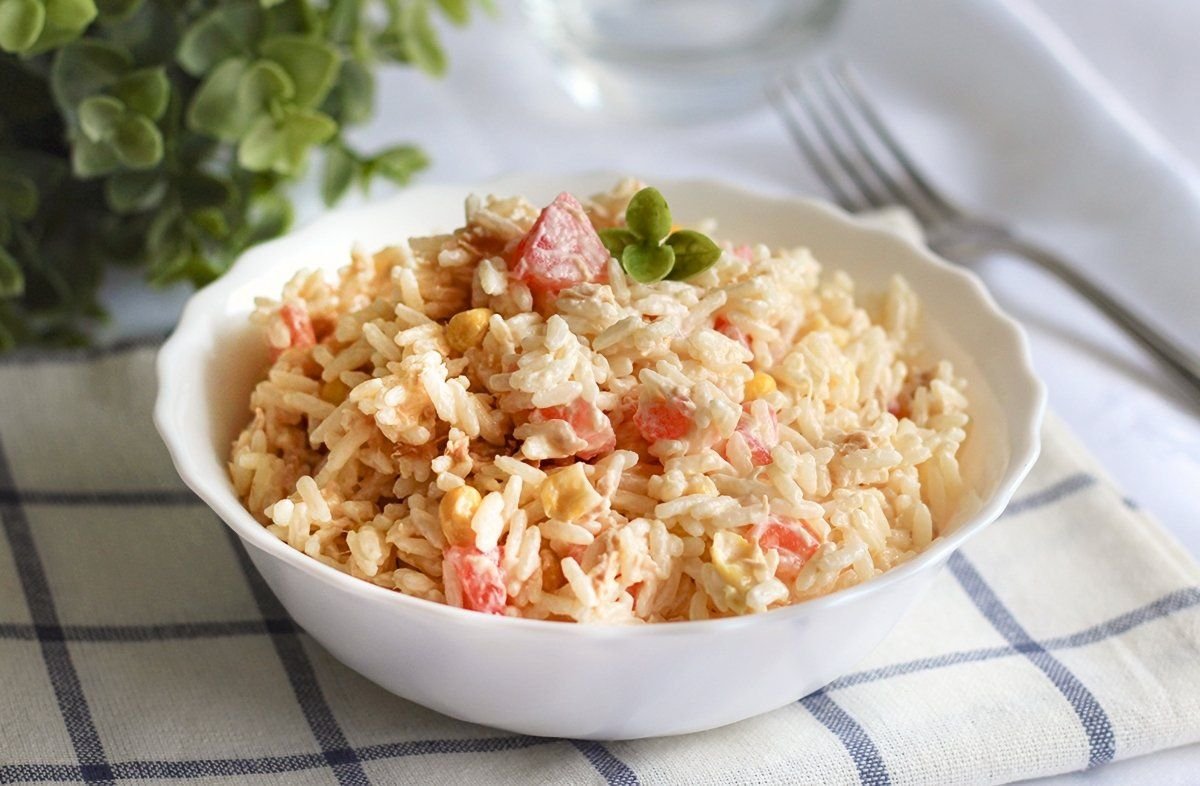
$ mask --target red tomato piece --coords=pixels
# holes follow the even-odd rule
[[[731,322],[723,315],[718,315],[714,321],[714,329],[732,339],[741,343],[748,348],[751,347],[749,335]]]
[[[575,454],[580,458],[589,459],[612,451],[616,445],[616,437],[611,421],[605,413],[593,404],[577,398],[570,405],[551,407],[534,411],[530,418],[531,422],[542,422],[550,420],[562,420],[568,423],[579,438],[587,442],[587,446]]]
[[[779,443],[778,426],[778,419],[774,410],[763,401],[760,405],[746,406],[734,433],[741,434],[749,449],[752,463],[756,466],[763,466],[772,463],[771,449]]]
[[[785,580],[793,580],[819,547],[820,541],[805,522],[785,517],[771,516],[766,521],[753,526],[750,533],[752,538],[756,540],[764,551],[776,549],[779,555],[779,564],[776,572],[777,576]]]
[[[747,262],[753,261],[753,250],[751,246],[747,245],[741,245],[733,248],[731,253],[735,256]]]
[[[446,550],[446,559],[458,580],[461,590],[463,608],[490,614],[504,614],[507,597],[507,593],[499,566],[499,549],[482,552],[473,546],[453,546]]]
[[[671,440],[682,439],[688,432],[692,425],[689,402],[684,399],[676,397],[669,400],[657,399],[646,401],[640,401],[633,418],[636,427],[643,438],[650,443],[662,440]]]
[[[513,275],[527,284],[533,291],[554,293],[583,282],[593,281],[602,282],[606,280],[609,255],[581,205],[572,195],[564,192],[543,210],[527,235],[520,241],[513,254]]]
[[[280,309],[280,316],[288,330],[290,335],[290,347],[310,347],[316,345],[316,337],[313,325],[305,306],[286,302]]]

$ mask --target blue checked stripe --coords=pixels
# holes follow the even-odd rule
[[[90,783],[113,783],[113,777],[67,644],[64,638],[50,586],[25,513],[18,501],[0,501],[0,515],[30,615],[36,628],[43,660],[65,725],[80,767],[80,779]],[[16,488],[15,479],[2,441],[0,441],[0,487]]]
[[[1003,516],[1007,517],[1020,514],[1052,504],[1077,493],[1096,484],[1098,480],[1095,476],[1087,473],[1078,473],[1069,476],[1041,490],[1012,501],[1005,509]]]
[[[631,768],[610,752],[603,744],[594,741],[578,740],[570,740],[571,744],[584,755],[591,764],[605,779],[609,786],[637,786],[640,782],[636,775]]]
[[[886,766],[878,748],[859,723],[821,689],[799,700],[801,704],[820,722],[839,739],[854,763],[861,783],[865,786],[888,786],[891,782]]]
[[[328,765],[332,768],[342,786],[363,786],[370,782],[355,751],[349,746],[344,734],[324,696],[302,642],[298,637],[272,631],[270,637],[301,709]],[[236,559],[249,585],[252,594],[264,619],[280,619],[286,617],[286,612],[254,568],[244,548],[230,529],[222,527],[226,532]]]
[[[976,606],[999,633],[1046,675],[1073,707],[1080,720],[1089,742],[1089,768],[1111,761],[1115,756],[1116,744],[1113,728],[1107,714],[1087,687],[1064,664],[1049,653],[1043,645],[1033,640],[974,567],[960,552],[951,555],[948,563],[951,571]]]

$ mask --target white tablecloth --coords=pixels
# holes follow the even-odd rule
[[[404,70],[389,72],[382,78],[378,117],[354,136],[367,147],[410,138],[428,149],[435,163],[424,181],[469,181],[513,170],[560,171],[604,168],[644,174],[715,176],[769,192],[822,192],[793,151],[778,121],[767,109],[691,126],[634,126],[598,119],[572,106],[552,81],[550,62],[518,23],[515,12],[496,22],[477,23],[466,31],[446,31],[453,71],[441,84]],[[980,269],[1000,301],[1029,328],[1037,367],[1049,386],[1051,403],[1134,502],[1159,518],[1195,556],[1200,552],[1200,409],[1188,403],[1145,354],[1070,292],[1022,267],[998,261]],[[1010,0],[1018,19],[1035,27],[1073,74],[1104,99],[1113,119],[1156,155],[1168,156],[1186,183],[1199,188],[1200,148],[1200,54],[1194,35],[1200,28],[1200,3],[1171,0]],[[1027,160],[996,161],[994,146],[1012,141],[989,139],[988,129],[971,127],[972,107],[964,104],[941,113],[936,90],[908,83],[903,68],[879,81],[895,91],[880,98],[920,158],[939,161],[938,180],[971,203],[998,215],[1013,217],[1087,267],[1093,255],[1110,263],[1093,269],[1098,277],[1150,311],[1159,321],[1200,351],[1197,313],[1178,306],[1200,294],[1194,258],[1138,258],[1138,237],[1104,234],[1104,205],[1090,203],[1086,184],[1061,183],[1065,194],[1078,187],[1078,221],[1038,222],[1044,189],[1026,200]],[[1200,771],[1200,746],[1119,764],[1084,776],[1102,782],[1187,783]],[[846,50],[865,61],[892,56],[903,46],[903,30],[872,40],[871,4],[860,0],[844,33]],[[121,281],[110,289],[122,313],[117,332],[134,334],[162,322],[169,305],[145,311],[136,289]],[[1054,108],[1024,118],[1033,152]],[[952,16],[979,13],[967,3],[944,1],[944,10]],[[1127,266],[1112,265],[1114,242],[1130,252]],[[311,195],[302,197],[302,217],[319,209]],[[988,58],[988,51],[968,51],[966,58]],[[943,45],[970,47],[970,42],[950,39]],[[1018,107],[1025,92],[1019,89],[1011,98]],[[938,11],[938,3],[923,2],[924,9]],[[1153,221],[1136,231],[1153,231]]]

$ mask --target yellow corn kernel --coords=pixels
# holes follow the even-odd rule
[[[731,586],[743,592],[747,591],[753,583],[753,577],[748,569],[754,558],[754,544],[730,530],[720,530],[714,534],[710,553],[713,566],[724,581]]]
[[[549,517],[562,521],[576,521],[601,504],[602,498],[595,490],[587,478],[582,465],[577,463],[557,471],[547,477],[540,487],[540,496],[544,510]]]
[[[717,496],[719,492],[713,480],[707,476],[703,475],[696,475],[689,478],[684,488],[684,494],[693,495],[701,494],[709,496]]]
[[[322,385],[319,392],[320,398],[327,402],[336,406],[341,404],[347,397],[350,391],[350,387],[339,378],[335,378]]]
[[[744,391],[744,399],[747,400],[755,399],[764,397],[773,393],[777,390],[777,384],[775,379],[770,374],[760,371],[755,373],[751,380],[746,383]]]
[[[475,308],[455,314],[448,322],[446,330],[447,341],[454,350],[461,353],[481,343],[488,330],[488,322],[493,313],[489,308]]]
[[[475,542],[475,534],[471,527],[471,521],[482,500],[480,492],[467,484],[448,491],[442,499],[439,506],[439,519],[444,534],[451,545],[469,545]]]

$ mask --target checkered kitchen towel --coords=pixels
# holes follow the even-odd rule
[[[525,737],[454,721],[390,695],[344,667],[297,629],[255,573],[222,523],[181,486],[151,425],[153,350],[135,348],[57,359],[0,362],[0,782],[413,783],[537,782],[554,783],[936,783],[1001,781],[1078,769],[1200,739],[1200,569],[1151,521],[1122,500],[1059,424],[1047,426],[1044,456],[1004,517],[954,558],[930,592],[876,652],[824,690],[771,714],[711,732],[682,737],[605,744]]]

